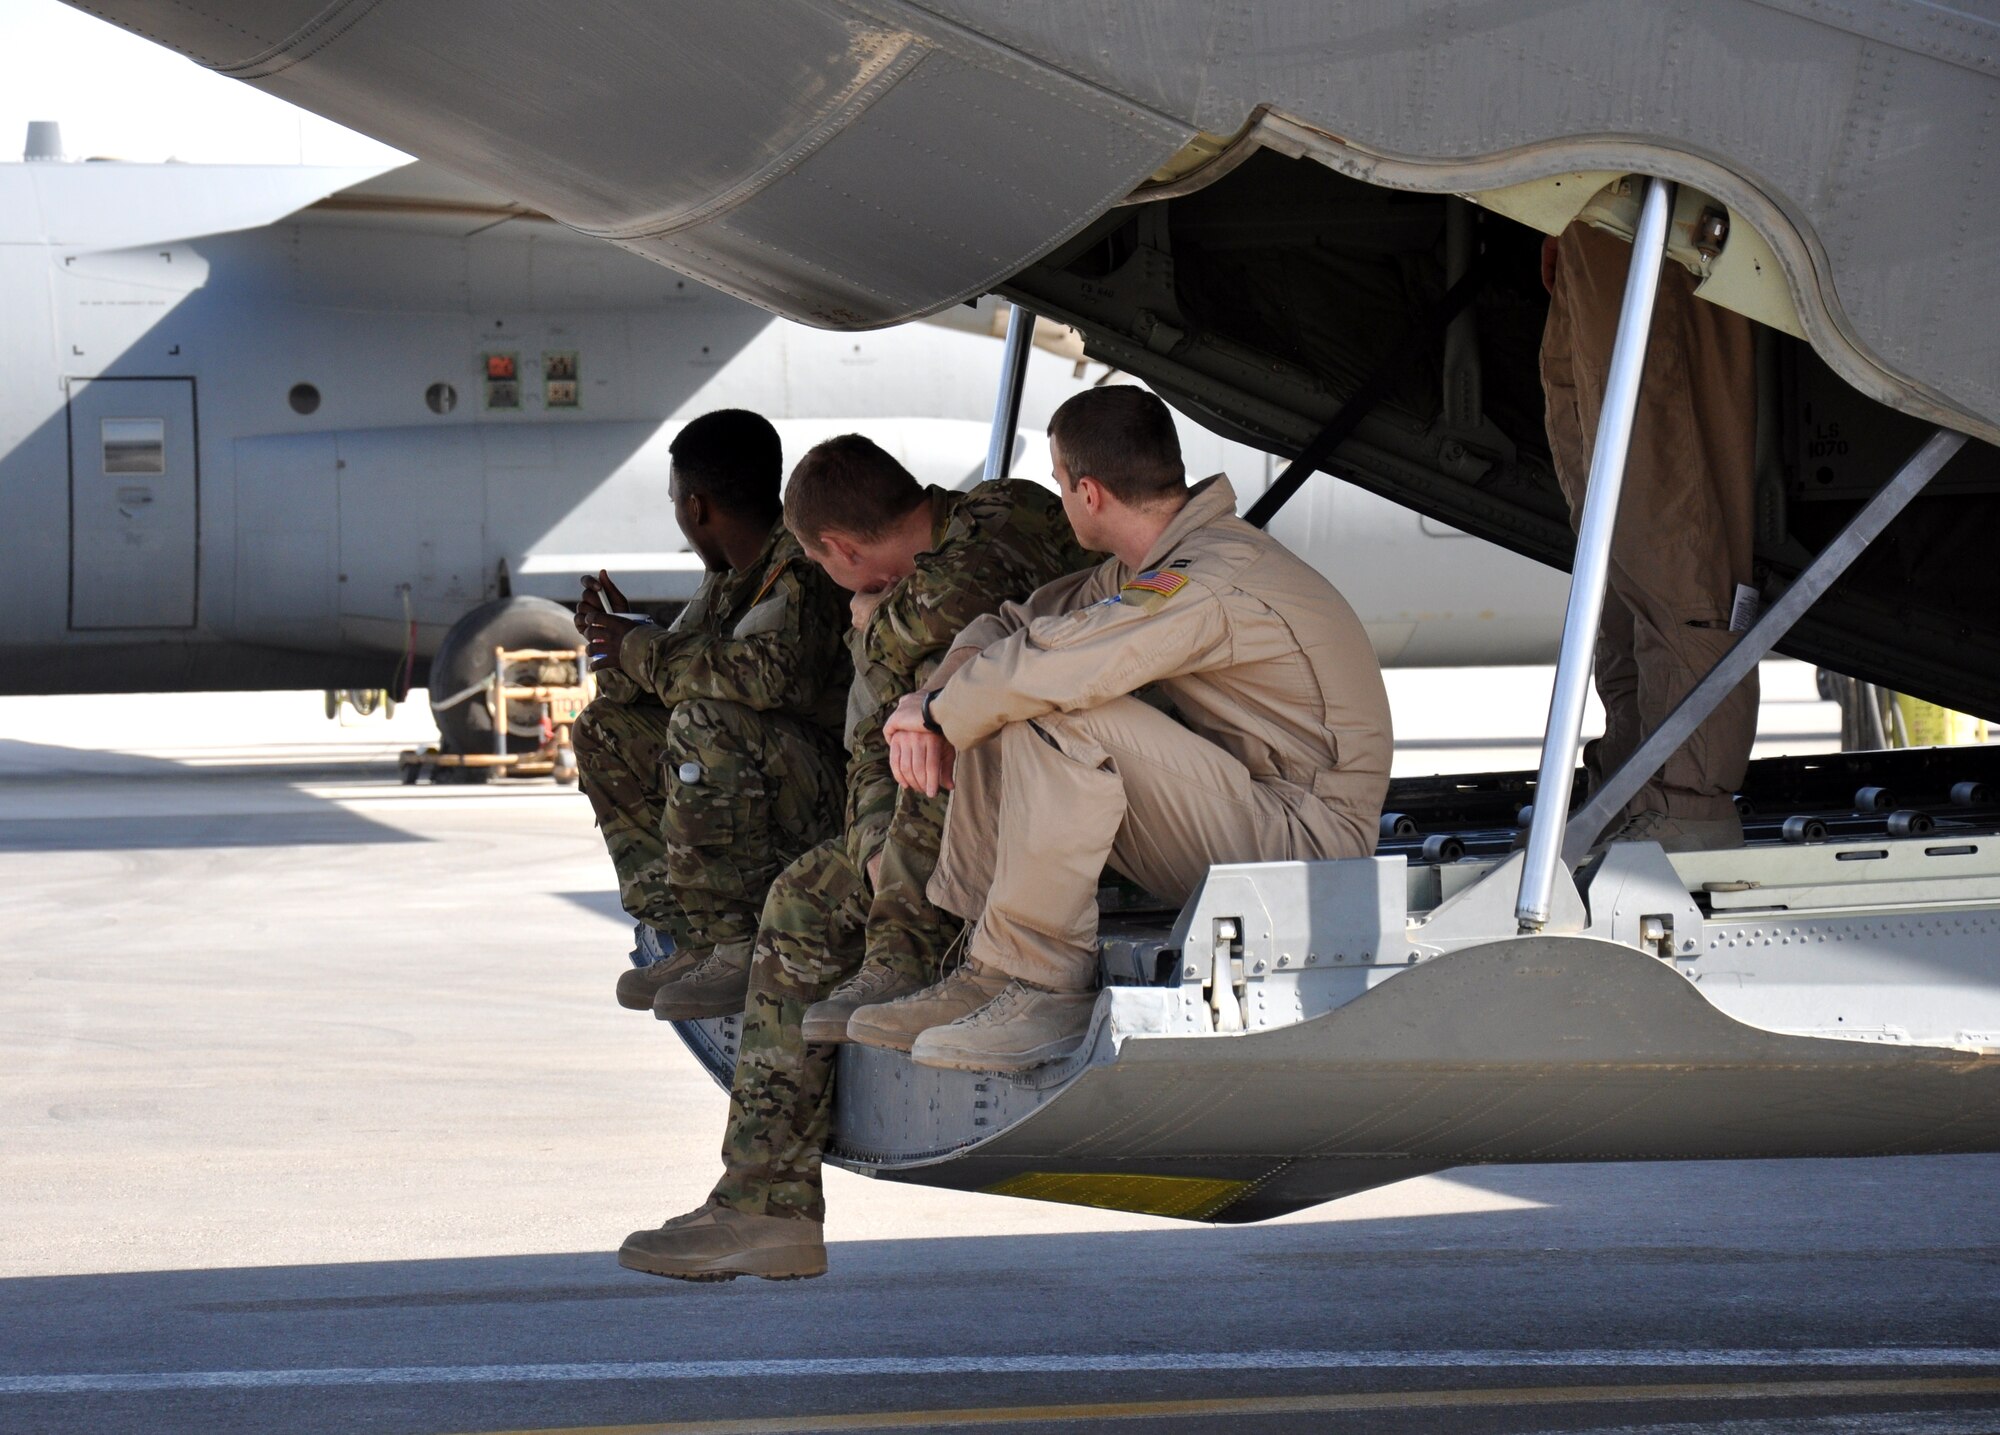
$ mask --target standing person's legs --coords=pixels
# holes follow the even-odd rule
[[[1736,584],[1749,582],[1753,533],[1755,396],[1754,337],[1749,321],[1693,297],[1693,277],[1671,263],[1662,272],[1619,511],[1598,661],[1598,686],[1607,710],[1607,731],[1597,766],[1612,772],[1736,640],[1728,629]],[[1580,515],[1630,253],[1629,244],[1581,224],[1562,235],[1541,364],[1552,454],[1574,520]],[[1741,781],[1754,735],[1757,696],[1754,675],[1730,696],[1628,808],[1703,822],[1734,822],[1733,793]]]
[[[1639,700],[1640,674],[1636,658],[1633,614],[1615,589],[1606,590],[1594,660],[1594,682],[1605,712],[1605,730],[1598,742],[1586,747],[1585,759],[1594,783],[1618,769],[1636,750],[1645,737]]]
[[[1737,587],[1751,583],[1755,520],[1755,334],[1751,321],[1693,296],[1693,277],[1676,266],[1666,276],[1655,320],[1655,349],[1635,431],[1638,485],[1623,514],[1632,520],[1632,538],[1615,548],[1611,582],[1633,613],[1640,718],[1651,732],[1738,641],[1729,626]],[[1755,735],[1759,690],[1753,671],[1675,752],[1642,795],[1649,807],[1678,818],[1735,823],[1734,793],[1743,781]]]

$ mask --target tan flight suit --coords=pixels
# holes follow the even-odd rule
[[[1096,891],[1106,862],[1163,900],[1184,902],[1213,863],[1357,856],[1373,852],[1393,747],[1390,714],[1378,662],[1354,612],[1327,580],[1269,536],[1238,518],[1231,484],[1220,474],[1200,483],[1136,571],[1115,560],[1060,579],[968,626],[953,645],[980,649],[933,698],[930,712],[958,753],[944,842],[929,891],[933,904],[977,921],[967,955],[1014,978],[1066,992],[1095,986]],[[1170,698],[1182,724],[1129,694],[1150,683]]]
[[[1729,630],[1736,585],[1752,582],[1756,378],[1752,321],[1693,296],[1695,277],[1670,260],[1662,268],[1617,521],[1595,667],[1596,686],[1606,711],[1606,733],[1590,764],[1600,778],[1616,771],[1737,639]],[[1574,223],[1561,235],[1541,361],[1552,455],[1575,525],[1579,519],[1632,246],[1590,226]],[[1754,672],[1705,721],[1625,810],[1628,815],[1652,810],[1697,821],[1729,817],[1755,738],[1759,687]]]

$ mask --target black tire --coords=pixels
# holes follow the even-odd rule
[[[468,612],[447,633],[431,662],[428,690],[443,749],[460,754],[494,752],[493,723],[486,692],[477,692],[445,709],[438,706],[492,675],[494,648],[572,649],[580,642],[571,611],[552,601],[534,597],[494,599]],[[539,747],[539,713],[529,705],[515,703],[508,715],[507,751],[532,752]]]

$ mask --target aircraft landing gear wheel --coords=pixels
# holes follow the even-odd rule
[[[496,750],[490,692],[477,690],[461,698],[460,694],[492,678],[495,648],[552,650],[576,648],[578,637],[571,612],[559,604],[542,598],[516,597],[491,600],[467,613],[447,632],[431,662],[428,692],[444,750],[457,753],[491,753]],[[539,707],[517,702],[506,715],[506,751],[517,753],[535,752],[542,744]],[[484,769],[463,769],[469,781],[484,781]],[[532,674],[524,672],[517,679],[523,686],[532,684]]]

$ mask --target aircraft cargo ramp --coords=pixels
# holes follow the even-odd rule
[[[1874,776],[1892,768],[1918,797],[1950,778],[1948,799],[1898,810],[1924,818],[1922,836],[1890,837],[1882,814],[1820,812],[1822,841],[1787,841],[1765,820],[1743,850],[1666,856],[1654,844],[1621,843],[1583,872],[1544,936],[1511,935],[1520,856],[1426,863],[1400,851],[1363,860],[1216,867],[1169,931],[1104,924],[1104,986],[1086,1047],[1071,1059],[1015,1077],[924,1069],[898,1053],[843,1047],[831,1161],[885,1178],[1220,1222],[1255,1221],[1403,1178],[1469,1164],[1949,1153],[2000,1150],[2000,813],[1969,806],[2000,750],[1867,755]],[[1847,756],[1758,764],[1745,790],[1798,798],[1849,775]],[[681,1025],[695,1053],[725,1085],[734,1063],[735,1020]],[[1498,778],[1466,780],[1468,793],[1517,791]]]

